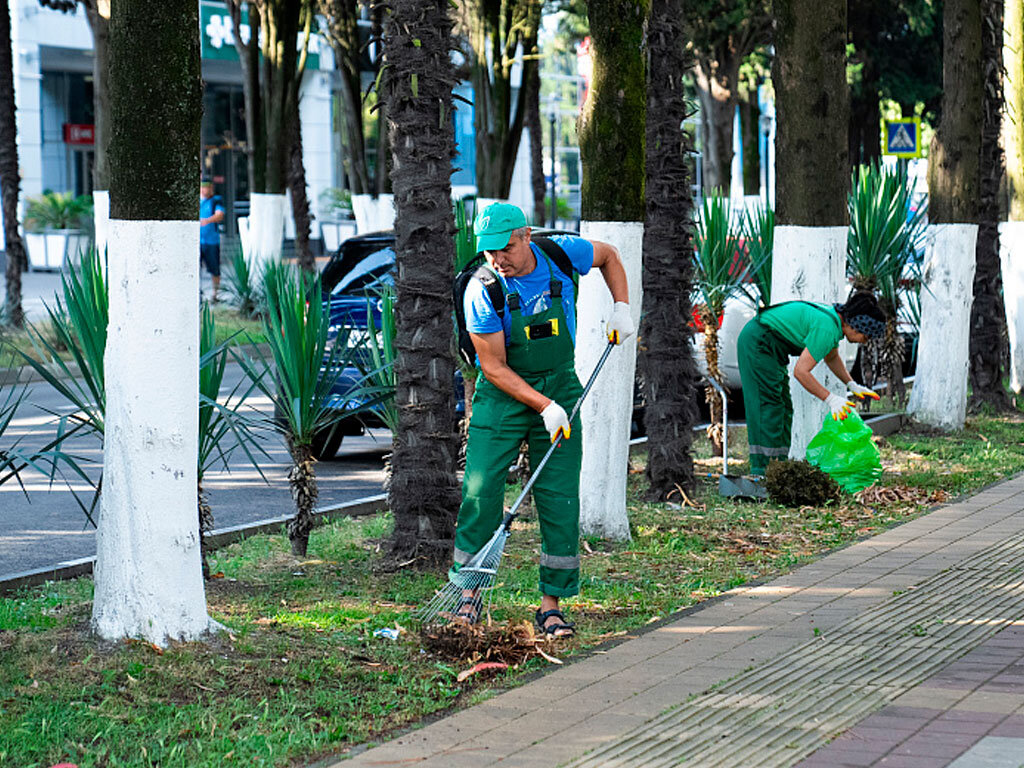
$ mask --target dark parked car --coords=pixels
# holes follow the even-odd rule
[[[393,285],[394,249],[394,234],[391,230],[354,236],[344,241],[322,269],[321,278],[324,300],[330,302],[331,334],[335,336],[340,328],[345,327],[364,330],[368,328],[368,306],[373,308],[376,327],[380,327],[381,309],[378,293],[383,284]],[[345,435],[362,435],[366,428],[385,426],[378,415],[370,411],[341,419],[337,426],[314,441],[314,452],[319,460],[334,457]],[[349,367],[338,371],[330,402],[331,407],[350,409],[353,403],[348,394],[363,375],[357,368]],[[465,412],[461,371],[456,369],[454,384],[457,417],[461,419]],[[642,433],[643,406],[638,393],[634,411],[634,436]],[[537,235],[576,234],[568,231],[536,228],[532,232]]]

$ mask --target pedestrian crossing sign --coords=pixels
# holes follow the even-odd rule
[[[920,117],[910,118],[884,121],[883,145],[883,154],[904,158],[918,158],[922,156]]]

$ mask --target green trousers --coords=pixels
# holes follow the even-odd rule
[[[762,325],[756,316],[746,324],[740,334],[737,349],[747,426],[751,474],[763,475],[770,460],[787,458],[790,446],[793,412],[788,373],[789,345],[771,329]]]
[[[550,437],[538,413],[500,391],[481,375],[478,379],[469,428],[463,491],[456,532],[453,574],[487,543],[500,524],[504,513],[504,493],[509,468],[514,463],[523,439],[528,441],[531,468],[536,467],[551,444]],[[541,472],[532,490],[539,520],[542,541],[539,574],[539,588],[542,594],[558,597],[577,595],[579,591],[579,482],[582,453],[582,428],[578,415],[571,425],[571,438],[563,440]],[[531,386],[569,409],[581,394],[582,388],[572,367],[546,375],[524,377]]]

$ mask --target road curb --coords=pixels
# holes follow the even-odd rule
[[[96,556],[61,562],[54,566],[15,573],[0,579],[0,596],[9,594],[20,589],[39,585],[49,581],[65,580],[92,574]],[[258,534],[278,531],[294,515],[285,515],[251,523],[217,529],[207,536],[209,549],[217,549]],[[378,494],[347,502],[317,508],[313,514],[318,520],[371,515],[386,508],[386,494]]]

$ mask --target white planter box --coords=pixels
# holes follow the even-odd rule
[[[67,262],[77,263],[80,259],[81,252],[90,247],[88,234],[80,230],[45,230],[47,231],[26,233],[26,247],[28,254],[29,266],[31,270],[61,270]]]

